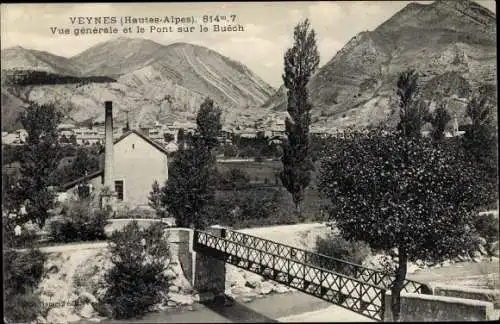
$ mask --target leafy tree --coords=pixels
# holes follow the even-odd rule
[[[175,139],[174,135],[173,135],[169,133],[164,133],[164,139],[166,143],[168,143],[174,140]]]
[[[442,140],[444,137],[444,133],[446,126],[451,119],[451,117],[443,103],[441,103],[436,109],[433,113],[430,119],[432,126],[432,138],[435,140]]]
[[[400,121],[397,128],[402,132],[403,136],[412,137],[420,137],[421,135],[420,131],[428,116],[428,108],[424,101],[419,98],[418,73],[414,70],[408,70],[401,73],[397,83],[397,95],[399,99],[399,103]]]
[[[396,265],[394,270],[395,280],[391,288],[393,297],[391,306],[395,321],[399,319],[400,305],[400,292],[407,273],[407,261],[423,260],[439,262],[470,252],[475,246],[477,235],[472,222],[480,205],[488,200],[491,187],[484,186],[480,180],[484,174],[465,158],[463,151],[452,149],[444,143],[434,143],[427,138],[407,137],[400,133],[378,136],[376,131],[372,136],[353,136],[341,141],[328,151],[322,163],[319,187],[324,196],[330,200],[334,207],[328,212],[345,239],[367,242],[373,249],[386,251],[395,250],[394,259]]]
[[[56,169],[58,165],[60,156],[60,148],[57,131],[57,125],[61,122],[62,114],[52,105],[39,105],[36,103],[31,103],[29,107],[22,112],[20,116],[20,121],[28,135],[26,144],[22,153],[21,166],[21,178],[18,183],[13,189],[13,193],[16,201],[16,211],[25,202],[27,214],[19,219],[23,223],[30,220],[42,227],[49,216],[48,211],[54,206],[54,193],[49,187],[54,184],[53,177],[53,173]]]
[[[309,100],[309,95],[306,87],[312,74],[316,71],[319,63],[319,56],[316,44],[315,33],[313,29],[309,30],[310,24],[308,18],[303,22],[298,24],[294,30],[294,44],[292,48],[288,49],[284,57],[284,84],[287,89],[287,110],[290,117],[285,120],[286,133],[288,140],[283,145],[283,170],[280,176],[283,184],[291,194],[297,211],[300,215],[300,204],[304,198],[304,192],[311,179],[311,172],[314,168],[309,152],[309,128],[311,120],[310,113],[312,106]]]
[[[197,116],[197,128],[195,134],[187,138],[188,148],[181,145],[175,157],[169,166],[169,178],[162,190],[162,205],[175,217],[178,226],[185,227],[204,228],[208,223],[206,207],[213,205],[215,194],[212,174],[215,174],[215,158],[212,153],[213,148],[217,145],[217,137],[221,129],[220,112],[219,108],[214,106],[212,100],[208,99],[203,102]]]

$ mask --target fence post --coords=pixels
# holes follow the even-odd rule
[[[200,296],[200,301],[204,302],[208,301],[212,301],[216,298],[225,294],[225,280],[226,274],[225,261],[217,259],[217,255],[224,255],[223,251],[215,251],[211,249],[203,249],[202,244],[200,244],[200,250],[204,250],[204,252],[197,252],[196,254],[194,286]],[[217,237],[225,238],[226,232],[224,228],[217,226],[212,226],[204,231]]]

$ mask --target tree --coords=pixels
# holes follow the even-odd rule
[[[168,143],[174,140],[175,138],[173,134],[169,133],[164,133],[164,139],[166,143]]]
[[[400,121],[397,128],[402,132],[403,136],[412,137],[420,137],[421,135],[420,130],[428,118],[428,108],[424,101],[419,98],[418,75],[415,70],[408,70],[401,73],[397,83],[397,95],[399,99],[399,103]]]
[[[23,223],[30,220],[42,227],[49,216],[48,212],[54,205],[54,193],[49,187],[54,184],[53,174],[58,165],[60,157],[60,148],[57,131],[57,127],[62,118],[62,114],[52,105],[40,105],[32,102],[20,115],[20,121],[28,135],[26,144],[22,153],[21,166],[21,178],[16,186],[13,190],[15,194],[17,203],[16,210],[25,202],[27,214],[19,219]]]
[[[498,174],[498,154],[497,147],[498,141],[496,124],[493,114],[496,101],[491,92],[480,89],[479,93],[474,94],[470,100],[466,109],[466,113],[471,120],[472,124],[463,136],[462,145],[467,153],[467,158],[475,163],[477,168],[485,171],[486,175],[480,180],[484,184],[492,187],[491,203],[495,203],[497,209],[498,207],[498,192],[497,188]]]
[[[161,189],[159,183],[155,180],[153,184],[152,185],[152,189],[148,197],[149,203],[148,201],[149,206],[155,210],[157,214],[157,216],[161,217],[163,216],[161,202]]]
[[[444,137],[444,133],[446,126],[451,119],[451,117],[443,103],[441,103],[436,109],[431,116],[430,121],[432,125],[432,138],[435,140],[442,140]]]
[[[215,194],[213,175],[215,171],[215,158],[212,154],[212,150],[217,144],[217,137],[221,128],[220,113],[219,108],[214,106],[211,100],[207,99],[201,106],[197,116],[197,128],[195,134],[186,138],[189,146],[180,145],[175,157],[169,166],[169,178],[162,190],[161,204],[175,217],[178,226],[185,227],[204,228],[208,223],[206,208],[214,204]]]
[[[178,130],[177,139],[177,143],[179,147],[184,147],[185,143],[185,132],[183,128],[181,128]]]
[[[436,143],[426,138],[406,137],[399,133],[377,136],[376,130],[372,136],[353,136],[341,141],[337,141],[336,147],[332,147],[322,161],[319,182],[319,187],[323,195],[331,201],[334,207],[328,214],[345,239],[364,241],[376,250],[395,251],[393,262],[397,263],[394,270],[395,280],[391,288],[393,298],[391,306],[396,322],[399,318],[400,306],[400,293],[407,274],[407,261],[424,260],[438,262],[468,253],[475,248],[476,231],[473,224],[473,220],[480,206],[489,199],[489,192],[492,188],[483,185],[480,179],[484,176],[482,171],[477,169],[474,164],[465,159],[463,150],[455,150],[445,143]]]
[[[71,134],[71,136],[69,138],[69,142],[74,145],[77,145],[76,139],[76,135],[75,134]]]
[[[287,92],[287,110],[290,117],[285,119],[285,128],[288,139],[283,145],[283,154],[282,158],[283,170],[280,175],[283,184],[291,194],[297,211],[300,215],[300,205],[304,197],[304,192],[311,179],[311,172],[314,168],[309,152],[309,132],[311,103],[309,101],[308,91],[306,87],[312,74],[316,71],[319,63],[319,56],[316,44],[315,33],[313,29],[309,30],[310,24],[307,18],[303,23],[299,23],[294,30],[294,46],[286,51],[284,58],[284,72],[283,79]]]
[[[464,135],[464,145],[467,151],[475,158],[480,161],[484,161],[496,154],[496,141],[497,143],[495,126],[493,122],[493,102],[487,92],[481,92],[472,96],[467,106],[466,111],[467,116],[471,118],[472,124],[469,130]]]
[[[218,145],[218,138],[220,135],[222,129],[221,118],[222,112],[220,108],[214,105],[213,99],[206,98],[204,102],[201,104],[200,109],[197,115],[197,129],[198,135],[210,151]]]

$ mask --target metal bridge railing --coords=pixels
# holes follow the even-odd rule
[[[217,236],[201,231],[194,231],[194,250],[219,259],[236,266],[270,278],[276,281],[363,315],[369,318],[380,321],[384,319],[384,302],[386,289],[347,275],[335,272],[310,263],[305,257],[292,256],[291,247],[270,241],[261,239],[244,234],[230,231],[226,231],[226,238]]]
[[[243,233],[230,230],[226,230],[226,238],[232,241],[282,256],[290,259],[297,260],[307,264],[314,264],[326,269],[352,277],[373,285],[386,289],[390,289],[395,279],[395,277],[383,271],[370,268],[339,259],[297,248],[284,244]],[[424,284],[410,280],[405,280],[402,290],[404,292],[430,294],[430,289]]]

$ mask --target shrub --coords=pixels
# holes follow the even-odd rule
[[[40,312],[40,303],[38,295],[34,294],[34,291],[38,285],[42,277],[46,257],[39,249],[31,249],[26,252],[10,251],[4,252],[4,290],[5,294],[4,315],[4,319],[8,322],[28,322],[34,320]]]
[[[105,227],[108,223],[107,219],[108,213],[93,207],[90,204],[90,200],[75,200],[68,203],[63,209],[62,219],[52,221],[50,228],[50,235],[53,241],[60,242],[72,242],[81,241],[102,240],[106,238],[105,231]]]
[[[347,240],[339,236],[335,236],[330,233],[326,238],[318,237],[316,243],[315,249],[317,253],[326,255],[327,256],[338,259],[361,265],[366,258],[371,254],[371,249],[367,244],[361,241]],[[314,262],[319,266],[336,271],[345,275],[354,276],[355,274],[351,272],[351,269],[342,267],[342,263],[332,261],[323,259],[319,259]]]
[[[107,291],[101,302],[109,305],[112,312],[111,316],[115,318],[129,318],[142,315],[161,300],[161,293],[168,288],[168,281],[164,274],[170,260],[168,241],[164,236],[163,227],[153,225],[145,229],[140,229],[137,222],[133,221],[126,226],[122,231],[116,232],[111,236],[109,246],[113,267],[105,274],[105,279]]]
[[[240,189],[248,186],[250,182],[250,177],[246,172],[241,169],[233,168],[228,171],[222,174],[220,174],[220,178],[218,180],[221,188],[226,189]]]
[[[6,216],[2,218],[3,236],[3,247],[22,248],[32,247],[34,243],[38,237],[37,231],[32,228],[27,228],[26,226],[22,226],[21,232],[20,236],[15,234],[15,228],[19,223],[16,219]]]

